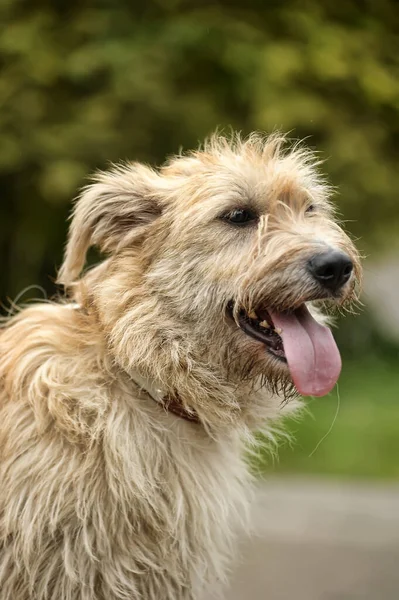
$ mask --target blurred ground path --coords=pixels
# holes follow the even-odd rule
[[[275,480],[271,479],[259,491],[254,512],[256,536],[241,545],[241,562],[235,571],[230,590],[226,595],[227,600],[399,600],[399,485],[336,483],[329,481],[319,481],[295,479]]]

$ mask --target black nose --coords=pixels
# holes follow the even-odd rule
[[[318,282],[331,291],[336,292],[349,280],[353,269],[353,264],[348,255],[341,251],[335,250],[330,250],[316,255],[309,260],[308,265],[309,271]]]

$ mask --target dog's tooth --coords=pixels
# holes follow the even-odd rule
[[[251,319],[255,320],[259,319],[258,318],[254,310],[253,310],[249,312],[248,315]]]
[[[282,329],[278,327],[277,327],[274,329],[276,333],[280,335],[282,333]]]
[[[264,328],[270,328],[270,325],[267,320],[264,320],[260,322],[260,326]]]

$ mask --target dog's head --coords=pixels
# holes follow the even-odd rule
[[[91,186],[85,189],[76,206],[60,281],[68,286],[78,281],[89,246],[94,245],[110,256],[104,264],[85,276],[87,290],[112,347],[125,367],[137,365],[154,375],[154,364],[159,365],[158,374],[175,372],[175,385],[199,363],[203,372],[215,368],[217,373],[236,383],[245,379],[259,380],[260,376],[275,389],[288,389],[293,381],[300,394],[323,395],[333,387],[340,372],[340,358],[330,331],[311,315],[313,303],[321,301],[340,306],[353,300],[360,273],[358,256],[353,244],[335,220],[329,200],[330,190],[318,171],[318,164],[311,152],[299,144],[287,149],[284,138],[277,135],[267,138],[255,135],[245,140],[215,136],[198,152],[173,158],[157,172],[135,162],[98,175]]]

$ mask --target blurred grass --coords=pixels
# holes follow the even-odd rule
[[[283,442],[280,446],[276,460],[271,458],[265,444],[261,444],[255,469],[258,474],[319,474],[344,477],[395,479],[399,477],[399,390],[398,361],[374,358],[367,361],[346,360],[339,384],[340,407],[338,415],[333,427],[328,436],[322,440],[334,421],[338,403],[337,390],[325,398],[309,399],[307,403],[307,411],[300,421],[288,421],[288,428],[294,439],[290,442]],[[321,439],[322,441],[316,451],[312,454]]]

